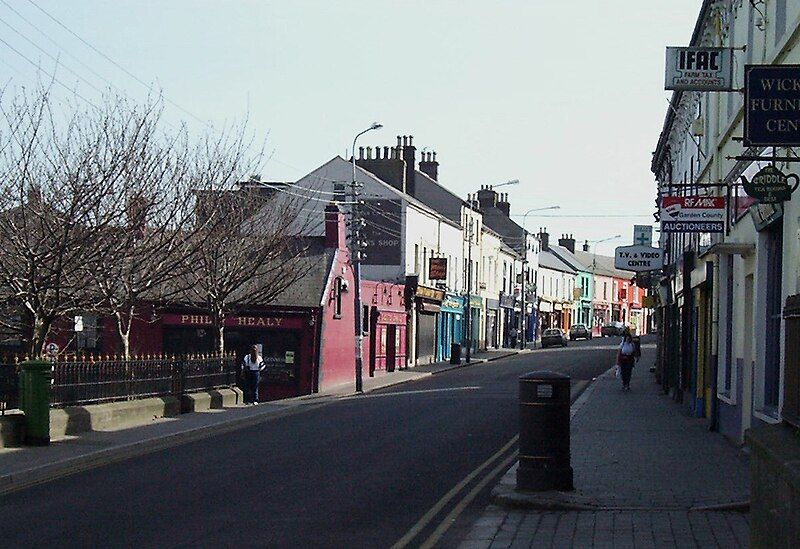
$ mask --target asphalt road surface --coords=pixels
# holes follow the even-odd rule
[[[554,348],[446,372],[420,381],[308,408],[246,428],[94,469],[0,497],[0,547],[107,546],[165,547],[179,546],[382,547],[454,546],[488,502],[489,490],[513,460],[514,438],[518,431],[518,376],[526,372],[545,369],[567,373],[575,380],[590,380],[613,366],[617,337],[570,343],[569,348]]]

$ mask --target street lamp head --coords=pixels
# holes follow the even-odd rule
[[[371,130],[375,130],[383,128],[383,125],[379,123],[375,122],[373,122],[370,127],[369,129]]]

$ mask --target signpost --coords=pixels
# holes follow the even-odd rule
[[[633,271],[638,272],[662,269],[664,261],[663,250],[646,246],[635,245],[631,246],[616,247],[615,252],[615,267],[622,270]]]
[[[665,90],[702,91],[733,91],[733,50],[729,48],[701,47],[667,47],[666,52]]]
[[[662,198],[660,211],[661,227],[662,233],[672,232],[693,233],[723,233],[725,229],[725,197],[689,196],[685,197],[667,196]]]
[[[784,147],[791,146],[800,146],[800,65],[745,65],[745,98],[743,143],[745,147],[764,146]]]

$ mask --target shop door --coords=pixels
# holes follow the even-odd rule
[[[397,339],[396,335],[397,327],[394,325],[389,325],[385,327],[386,349],[386,371],[391,372],[395,371],[395,366],[397,353],[396,344]]]

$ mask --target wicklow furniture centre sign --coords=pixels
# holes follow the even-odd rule
[[[754,146],[800,146],[800,65],[745,65],[745,99],[743,144],[747,147]]]

